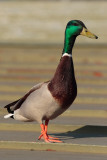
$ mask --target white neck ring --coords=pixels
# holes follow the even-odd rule
[[[64,53],[62,56],[62,57],[67,56],[72,57],[72,55],[67,53]]]

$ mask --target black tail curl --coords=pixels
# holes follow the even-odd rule
[[[9,104],[4,107],[5,108],[7,109],[8,113],[12,113],[13,115],[14,111],[11,110],[11,106],[13,106],[20,100],[17,100]],[[10,117],[13,118],[13,116]]]

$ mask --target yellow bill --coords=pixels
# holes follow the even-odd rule
[[[90,32],[87,28],[83,28],[82,32],[79,34],[90,38],[97,39],[99,38],[94,34]]]

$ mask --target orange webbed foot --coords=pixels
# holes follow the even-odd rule
[[[38,140],[43,139],[44,139],[45,142],[50,143],[61,143],[63,142],[58,139],[59,138],[54,137],[56,138],[50,136],[45,133],[43,134],[41,134],[38,139]]]
[[[48,121],[45,121],[45,125],[43,124],[40,125],[42,130],[41,133],[41,134],[38,139],[38,140],[43,139],[44,139],[45,142],[50,143],[64,143],[58,139],[60,138],[58,138],[49,136],[47,133],[47,131]]]

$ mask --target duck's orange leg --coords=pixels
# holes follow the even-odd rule
[[[45,125],[43,124],[40,125],[42,130],[41,133],[43,133],[39,136],[38,140],[40,140],[43,136],[43,139],[46,141],[44,142],[49,142],[47,143],[52,142],[50,143],[54,142],[59,143],[63,142],[57,139],[59,138],[56,138],[52,137],[47,134],[47,131],[49,120],[46,120],[45,123]]]
[[[45,130],[47,134],[47,131],[49,120],[46,120],[45,123]],[[52,139],[58,139],[60,138],[52,137],[48,135],[49,138]]]

